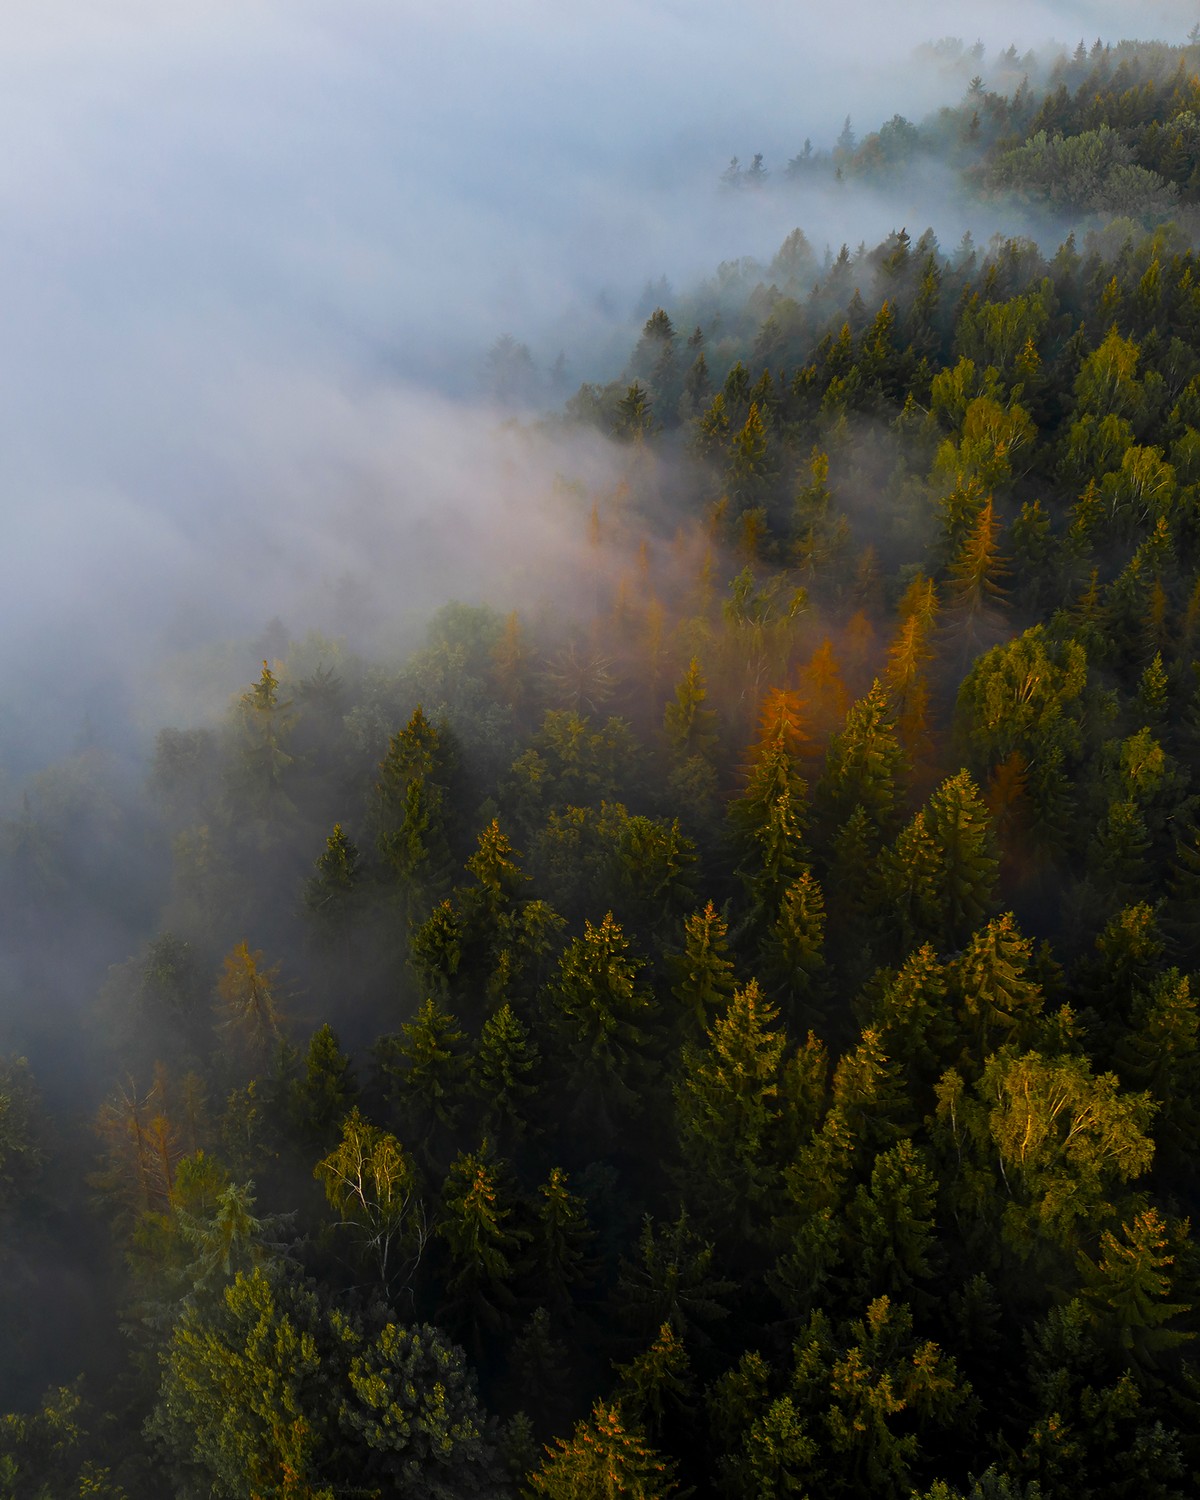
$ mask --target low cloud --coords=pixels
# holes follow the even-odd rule
[[[968,25],[988,49],[1117,36],[1130,21],[1127,5],[1017,4],[963,11],[950,3],[852,5],[830,19],[789,3],[523,3],[435,8],[321,0],[115,5],[85,12],[64,0],[13,0],[0,47],[0,124],[10,145],[0,169],[0,316],[5,336],[0,368],[0,694],[49,753],[124,685],[146,718],[144,683],[185,643],[251,634],[275,614],[297,629],[338,624],[337,599],[351,594],[404,622],[451,596],[504,598],[520,565],[526,580],[565,543],[545,499],[564,465],[602,472],[603,453],[521,448],[476,401],[483,353],[504,331],[528,343],[543,368],[562,350],[574,380],[612,377],[628,350],[639,288],[661,275],[681,290],[731,256],[769,257],[797,223],[819,248],[932,224],[946,244],[975,222],[943,173],[894,193],[728,195],[716,182],[730,154],[762,152],[777,171],[808,137],[828,147],[848,112],[861,134],[898,112],[914,119],[961,94],[962,78],[911,63],[915,46]],[[1138,30],[1178,42],[1194,17],[1190,5],[1139,6]]]

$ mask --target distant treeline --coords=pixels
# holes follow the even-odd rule
[[[758,153],[746,164],[735,156],[720,178],[725,186],[749,191],[831,179],[893,184],[927,163],[947,166],[980,201],[1010,199],[1025,208],[1064,215],[1128,215],[1148,222],[1195,203],[1200,192],[1200,90],[1197,85],[1200,43],[1179,47],[1126,42],[1079,47],[1051,64],[1011,47],[986,68],[983,49],[947,43],[923,51],[951,77],[979,65],[966,84],[963,102],[915,123],[898,114],[859,141],[848,116],[832,148],[814,148],[811,138],[779,169]]]

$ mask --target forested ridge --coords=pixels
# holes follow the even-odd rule
[[[1021,202],[1063,234],[941,247],[932,228],[825,255],[797,228],[769,264],[739,260],[650,313],[618,381],[583,385],[560,412],[521,422],[530,440],[604,434],[621,458],[614,485],[561,481],[574,536],[555,589],[577,606],[447,604],[412,657],[365,660],[345,643],[271,624],[222,723],[162,730],[146,775],[93,735],[61,762],[10,783],[0,862],[6,1002],[32,1047],[62,1022],[41,1014],[79,944],[106,954],[61,1043],[67,1083],[0,1048],[0,1496],[457,1496],[1175,1497],[1200,1493],[1200,1260],[1192,1234],[1200,1119],[1200,372],[1200,48],[1096,43],[1045,67],[1006,53],[955,110],[799,155],[786,170],[732,168],[730,191],[784,192],[805,173],[845,182],[935,159],[992,206]],[[506,338],[487,362],[497,398],[528,388],[529,351]],[[48,1341],[80,1353],[75,1381]]]

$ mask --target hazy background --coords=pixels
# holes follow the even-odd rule
[[[612,377],[627,352],[641,288],[662,275],[679,289],[733,255],[769,256],[797,222],[819,248],[932,224],[948,246],[968,222],[946,183],[931,180],[918,201],[723,194],[716,183],[730,156],[762,153],[777,173],[808,138],[828,148],[849,113],[860,137],[898,111],[912,119],[961,96],[962,80],[911,65],[916,45],[949,34],[996,49],[1141,34],[1181,42],[1198,14],[1193,4],[853,3],[836,8],[775,0],[511,0],[438,7],[366,0],[107,0],[7,0],[0,28],[0,750],[10,778],[69,745],[86,720],[97,735],[199,717],[211,707],[180,664],[216,640],[253,638],[277,614],[295,631],[348,628],[358,616],[385,638],[443,599],[525,591],[539,551],[563,544],[546,507],[558,470],[582,461],[599,477],[605,457],[531,450],[475,405],[485,351],[505,331],[527,343],[542,366],[563,351],[572,380]],[[247,659],[220,692],[256,675]]]

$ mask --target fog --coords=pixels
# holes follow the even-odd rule
[[[769,259],[798,224],[819,252],[932,225],[943,245],[1024,227],[971,209],[950,174],[932,167],[892,192],[858,186],[732,194],[719,181],[731,157],[762,153],[775,182],[806,140],[828,150],[849,115],[860,138],[897,113],[913,120],[960,100],[972,70],[914,50],[947,35],[984,43],[983,80],[1001,48],[1048,50],[1128,32],[1180,43],[1197,16],[1192,3],[913,3],[861,0],[836,9],[780,0],[466,0],[441,8],[394,0],[7,0],[0,40],[0,616],[0,829],[13,833],[29,779],[87,742],[104,768],[69,767],[55,790],[54,829],[83,827],[67,910],[40,910],[37,861],[15,837],[9,885],[27,900],[0,944],[0,1053],[28,1051],[46,1100],[64,1115],[91,1116],[108,1080],[104,1009],[95,1007],[107,966],[140,949],[158,920],[169,878],[167,842],[129,816],[118,869],[106,863],[117,785],[131,808],[146,806],[145,759],[161,726],[209,724],[257,674],[282,621],[295,638],[317,630],[393,659],[417,641],[429,613],[450,599],[534,607],[572,577],[593,493],[613,487],[627,455],[595,435],[554,435],[488,405],[482,375],[488,350],[505,333],[528,345],[539,372],[564,359],[556,402],[581,382],[617,377],[646,315],[645,287],[664,281],[679,296],[730,257]],[[62,1263],[20,1250],[8,1300],[22,1311],[30,1353],[15,1335],[0,1371],[21,1398],[117,1346],[85,1258],[106,1253],[82,1235]]]
[[[6,542],[0,574],[0,699],[7,713],[4,752],[16,772],[67,745],[81,724],[127,714],[144,729],[188,713],[188,682],[168,690],[178,656],[218,640],[252,636],[277,614],[294,630],[347,628],[340,601],[370,599],[374,638],[385,638],[443,599],[528,591],[537,548],[568,544],[541,506],[575,453],[494,450],[495,416],[476,404],[485,351],[505,331],[528,344],[543,369],[561,352],[573,382],[617,374],[636,330],[639,292],[651,278],[681,290],[730,256],[769,256],[798,222],[819,249],[931,224],[951,244],[970,218],[940,178],[897,198],[859,192],[812,198],[722,194],[717,181],[730,156],[762,153],[775,171],[809,139],[828,148],[848,113],[861,135],[898,112],[912,119],[962,96],[963,73],[913,65],[913,48],[967,25],[959,5],[855,3],[832,23],[813,7],[784,3],[472,3],[448,11],[409,4],[296,0],[81,6],[68,0],[12,0],[0,44],[0,117],[9,146],[0,169],[0,317],[0,505]],[[1023,3],[972,7],[965,42],[1021,49],[1124,34],[1128,5]],[[1182,41],[1195,11],[1182,3],[1138,7],[1141,34]]]

